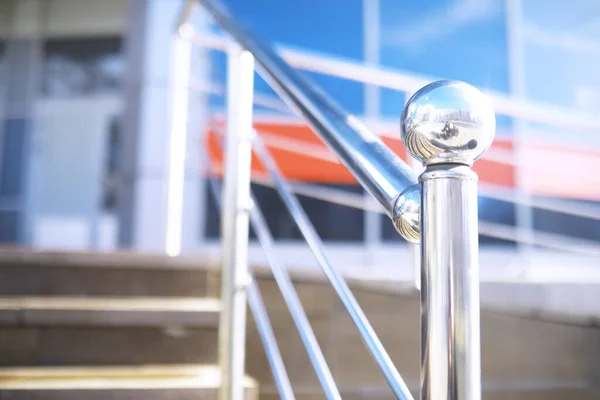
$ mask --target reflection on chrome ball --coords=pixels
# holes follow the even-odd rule
[[[403,143],[411,155],[419,160],[425,165],[448,163],[456,163],[470,165],[477,159],[490,147],[495,135],[495,115],[489,100],[477,89],[463,82],[451,81],[439,81],[427,85],[414,94],[405,106],[401,121],[401,135]]]

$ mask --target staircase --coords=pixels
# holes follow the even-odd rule
[[[47,253],[7,250],[0,252],[0,399],[54,400],[159,399],[179,400],[216,398],[219,381],[217,362],[218,289],[220,284],[215,262],[203,257],[172,258],[126,254]],[[600,398],[600,329],[574,324],[563,324],[482,311],[482,336],[483,398],[487,400],[554,399],[592,400]],[[344,399],[393,399],[386,383],[365,349],[348,315],[332,290],[321,276],[297,272],[293,276],[297,290]],[[407,287],[350,281],[353,291],[413,393],[419,393],[419,301],[417,293]],[[277,287],[266,269],[254,268],[297,398],[303,400],[324,399],[316,377]],[[246,360],[246,391],[248,399],[279,399],[259,337],[249,314]]]
[[[122,254],[117,255],[40,253],[9,250],[0,253],[0,399],[52,399],[71,400],[138,399],[159,400],[216,399],[220,379],[217,365],[217,331],[220,306],[210,275],[215,273],[211,268],[196,265],[195,260],[161,258]],[[248,377],[245,382],[248,400],[257,398],[257,382]]]

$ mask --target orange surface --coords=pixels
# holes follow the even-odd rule
[[[539,143],[526,143],[527,163],[519,169],[527,190],[534,194],[548,196],[566,197],[591,200],[600,200],[600,178],[596,179],[590,171],[600,171],[600,154],[590,150],[555,146]],[[266,144],[280,169],[286,178],[292,180],[325,183],[351,184],[357,182],[343,165],[333,160],[326,160],[273,147]],[[277,123],[255,122],[255,127],[258,132],[269,137],[283,138],[299,145],[308,145],[322,153],[328,149],[308,126],[292,123]],[[490,160],[484,158],[475,162],[474,169],[478,174],[481,182],[510,187],[516,186],[515,166],[507,163]],[[209,129],[207,144],[212,164],[219,171],[222,165],[222,153],[213,129]],[[378,132],[386,145],[402,158],[408,161],[408,156],[399,137],[394,139],[395,132],[389,135],[384,132]],[[510,140],[497,138],[491,148],[509,156],[513,154],[513,145]],[[252,168],[254,174],[263,174],[266,170],[253,155]]]

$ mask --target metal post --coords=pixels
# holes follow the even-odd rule
[[[464,83],[445,81],[431,84],[418,91],[408,102],[402,117],[402,138],[409,152],[427,168],[420,178],[421,198],[421,400],[477,400],[481,398],[480,319],[478,256],[477,176],[469,167],[492,144],[495,128],[495,117],[489,102],[478,90]]]
[[[247,258],[249,224],[251,157],[253,88],[254,60],[252,55],[237,45],[232,45],[228,52],[227,128],[226,133],[225,173],[223,193],[222,240],[222,307],[219,336],[219,358],[222,380],[219,400],[242,400],[244,375],[247,289],[250,282]]]
[[[186,38],[176,34],[172,40],[171,85],[172,94],[171,101],[171,115],[169,141],[169,151],[167,189],[167,205],[165,241],[165,253],[170,256],[179,256],[181,249],[185,179],[185,168],[187,152],[187,137],[189,106],[189,88],[191,76],[192,49],[191,44]],[[186,26],[180,30],[182,34],[185,30]]]

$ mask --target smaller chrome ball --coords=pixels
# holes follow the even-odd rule
[[[495,133],[495,115],[490,102],[486,96],[474,87],[465,83],[456,81],[440,81],[429,84],[418,91],[408,100],[401,118],[401,137],[404,144],[409,153],[425,165],[455,163],[470,165],[484,153],[491,146]]]
[[[418,184],[414,184],[405,189],[398,197],[394,205],[392,216],[392,219],[397,231],[408,241],[412,243],[419,243],[420,239],[420,187]]]

